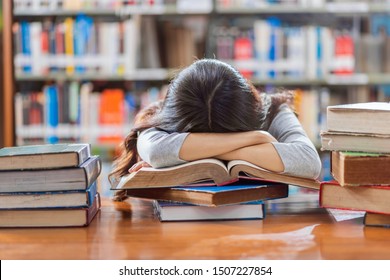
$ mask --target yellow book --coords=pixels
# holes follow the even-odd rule
[[[74,60],[73,62],[74,54],[74,42],[73,44],[74,38],[73,30],[74,24],[74,19],[70,18],[66,18],[64,22],[65,30],[65,53],[68,58],[67,60],[69,63],[66,68],[66,73],[69,74],[73,74],[74,72]]]

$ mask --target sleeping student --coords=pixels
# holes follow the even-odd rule
[[[205,158],[215,158],[223,160],[244,160],[271,171],[306,178],[317,178],[321,170],[321,162],[314,146],[304,131],[291,107],[293,96],[288,91],[274,94],[259,93],[234,67],[215,59],[200,59],[181,71],[170,83],[165,99],[146,108],[138,114],[134,127],[124,141],[122,154],[116,161],[110,177],[117,179],[144,166],[151,166],[155,168],[167,167]]]

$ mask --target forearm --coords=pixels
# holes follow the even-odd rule
[[[227,153],[221,154],[216,156],[216,158],[224,160],[242,160],[247,161],[260,167],[274,172],[284,172],[284,165],[280,157],[273,144],[269,143],[265,143],[244,147]]]
[[[266,132],[260,131],[247,131],[249,132],[226,133],[190,133],[186,138],[180,150],[179,155],[182,160],[190,161],[200,159],[213,157],[235,151],[242,148],[276,141],[271,135]]]

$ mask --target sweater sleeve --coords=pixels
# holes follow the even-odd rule
[[[273,144],[279,155],[283,163],[285,168],[283,173],[288,175],[305,177],[310,178],[316,178],[320,175],[321,169],[321,162],[317,151],[313,144],[308,137],[302,127],[294,113],[289,109],[287,105],[282,105],[279,112],[275,117],[270,126],[268,132],[276,138],[279,142]]]
[[[142,160],[148,163],[155,168],[159,168],[181,164],[187,162],[180,159],[179,154],[181,147],[188,133],[168,133],[164,131],[154,128],[150,128],[140,133],[138,137],[137,143],[137,147],[138,153]]]

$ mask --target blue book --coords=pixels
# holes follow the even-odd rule
[[[132,197],[136,197],[149,199],[171,201],[176,202],[187,203],[206,206],[214,206],[229,205],[253,201],[263,201],[273,199],[288,197],[288,184],[254,181],[241,179],[241,180],[232,184],[224,186],[193,186],[165,188],[130,189],[127,189],[127,194]]]
[[[317,59],[316,68],[316,74],[317,78],[319,78],[323,77],[324,73],[322,73],[323,54],[322,45],[323,44],[322,39],[322,27],[318,26],[316,28],[316,61]]]
[[[153,201],[154,210],[160,221],[183,221],[216,220],[258,219],[265,219],[265,208],[262,201],[258,201],[247,203],[214,207],[201,206],[189,204],[167,202],[157,200]]]
[[[278,30],[281,26],[281,22],[278,18],[272,17],[271,17],[266,21],[269,23],[271,31],[270,38],[269,53],[268,57],[270,62],[275,62],[278,58],[278,44],[281,42],[278,42],[279,39],[277,34]],[[269,70],[268,74],[270,78],[275,78],[277,74],[275,70]]]
[[[76,58],[79,57],[85,56],[87,53],[87,48],[88,42],[91,36],[91,30],[93,23],[93,19],[90,17],[83,15],[77,15],[75,20],[74,33],[74,51]],[[78,73],[85,73],[86,69],[86,66],[79,63],[77,63],[75,69],[77,74]]]
[[[59,139],[57,135],[56,130],[58,126],[59,120],[59,113],[58,94],[57,87],[53,85],[49,86],[47,86],[44,91],[45,95],[46,103],[46,116],[47,138],[47,143],[52,144],[58,143]]]
[[[30,58],[31,59],[31,45],[30,30],[30,23],[23,21],[20,23],[21,33],[21,39],[22,51],[23,55]],[[32,68],[31,63],[29,65],[25,65],[22,67],[23,71],[23,72],[30,73],[32,72]]]
[[[73,208],[88,207],[92,205],[97,193],[97,182],[95,181],[85,191],[66,191],[44,192],[16,192],[0,193],[0,209],[24,209],[47,208]]]

